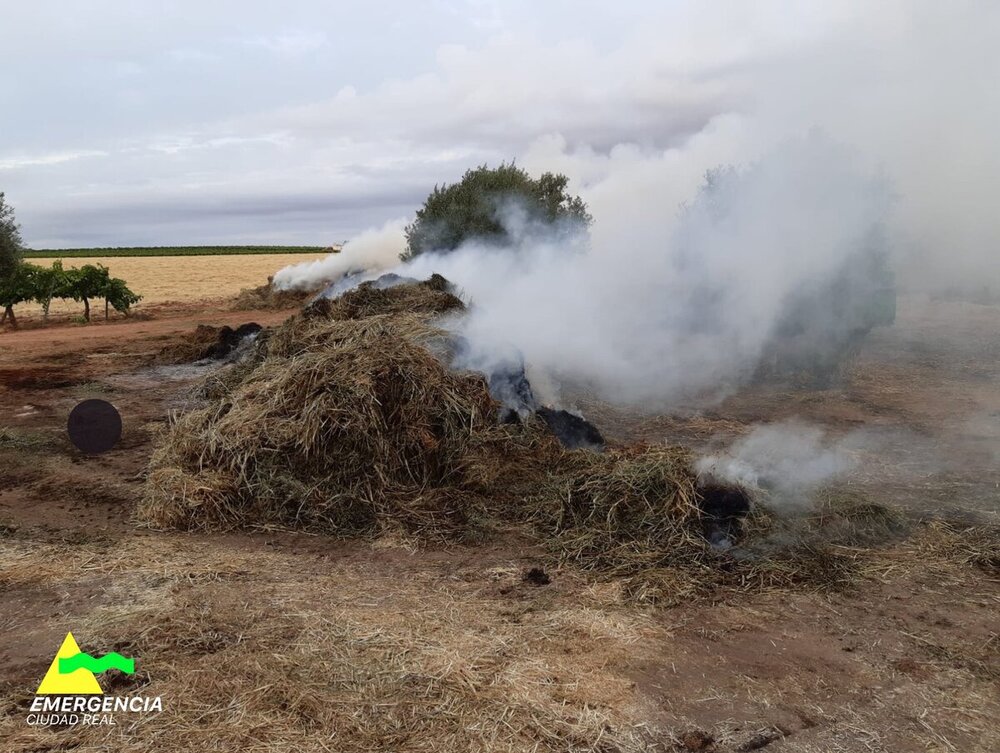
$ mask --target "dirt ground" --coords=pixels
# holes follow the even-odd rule
[[[903,301],[896,326],[874,333],[841,385],[821,390],[760,387],[738,391],[710,409],[654,418],[580,402],[597,425],[614,438],[679,441],[709,449],[759,423],[798,418],[842,435],[862,428],[885,440],[861,446],[851,484],[879,502],[902,506],[916,521],[907,536],[864,552],[860,569],[847,588],[724,594],[673,606],[636,603],[617,582],[563,567],[528,544],[418,549],[405,540],[347,541],[280,530],[213,535],[149,531],[129,522],[153,442],[171,410],[184,407],[203,367],[154,365],[156,353],[198,325],[280,322],[289,312],[228,310],[222,305],[175,304],[147,307],[147,318],[83,326],[67,324],[0,333],[0,749],[14,751],[84,750],[165,751],[583,750],[594,751],[995,751],[1000,749],[1000,562],[983,555],[971,526],[1000,523],[1000,307],[914,299]],[[137,659],[137,675],[101,675],[107,692],[162,696],[162,713],[122,715],[115,727],[38,728],[26,724],[27,706],[68,630],[93,654],[114,650]],[[82,457],[67,441],[64,424],[73,405],[89,396],[112,400],[124,417],[124,434],[118,449],[98,457]],[[523,576],[537,566],[550,580]]]

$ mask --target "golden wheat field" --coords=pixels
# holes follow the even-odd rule
[[[323,258],[325,253],[312,254],[276,254],[244,255],[72,258],[62,260],[66,268],[99,263],[109,268],[112,276],[124,279],[132,290],[144,297],[138,305],[171,301],[190,301],[234,296],[243,288],[262,284],[279,269],[287,265]],[[49,313],[55,314],[82,313],[82,304],[71,301],[53,300]],[[41,314],[41,307],[31,302],[16,306],[16,314],[33,316]],[[40,266],[49,266],[55,258],[37,258],[29,261]],[[96,307],[103,308],[103,302],[92,302]]]

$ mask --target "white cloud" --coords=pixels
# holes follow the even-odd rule
[[[323,32],[302,30],[290,30],[275,35],[255,37],[244,41],[249,46],[262,48],[276,55],[292,57],[310,54],[328,45],[329,41]]]
[[[25,168],[49,166],[83,159],[108,156],[108,152],[97,150],[80,150],[76,151],[63,151],[41,154],[0,157],[0,170],[13,170]]]

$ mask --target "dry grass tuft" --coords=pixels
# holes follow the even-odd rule
[[[553,478],[551,483],[561,504],[555,510],[556,518],[547,526],[558,534],[560,547],[566,558],[585,567],[623,574],[667,564],[686,564],[705,551],[705,542],[701,532],[701,514],[696,493],[690,453],[684,447],[652,446],[609,451],[605,454],[579,453],[574,458],[576,467],[564,475]]]
[[[0,427],[0,449],[9,449],[22,452],[50,448],[59,444],[56,438],[49,434],[44,432],[8,427]]]
[[[968,525],[943,521],[933,521],[925,526],[918,536],[907,543],[917,549],[923,559],[936,558],[968,565],[973,565],[992,578],[1000,578],[1000,525]]]

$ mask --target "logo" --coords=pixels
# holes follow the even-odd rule
[[[81,651],[72,633],[68,632],[47,672],[36,691],[36,695],[83,695],[102,694],[103,690],[94,675],[115,668],[131,676],[135,671],[135,663],[133,659],[127,658],[116,652],[111,652],[96,659],[89,654]]]
[[[162,711],[161,697],[140,695],[118,696],[106,695],[96,676],[114,668],[127,675],[135,675],[136,661],[113,651],[96,657],[81,650],[73,634],[68,632],[37,689],[26,720],[30,726],[116,725],[115,712],[145,713]]]

